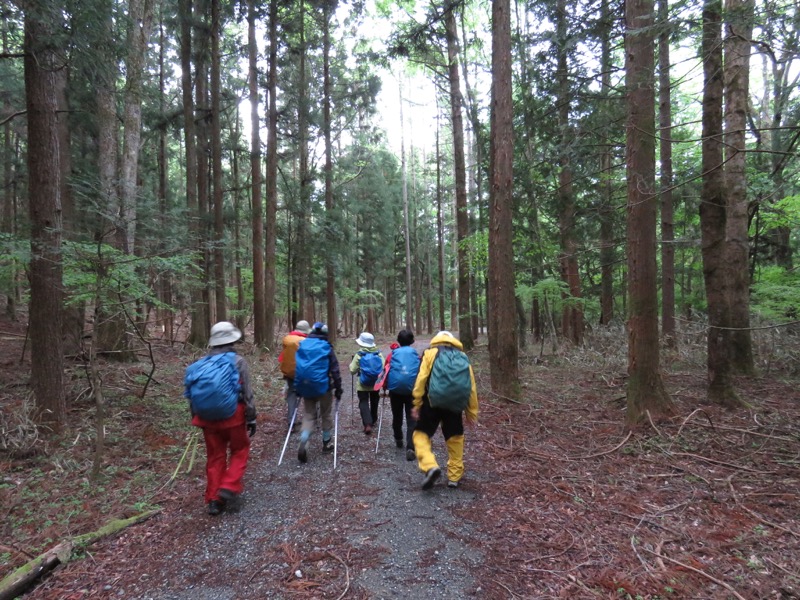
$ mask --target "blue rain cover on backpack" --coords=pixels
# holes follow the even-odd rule
[[[399,394],[410,395],[413,391],[414,386],[420,367],[420,358],[416,350],[410,346],[403,346],[393,350],[390,363],[387,386],[390,391]]]
[[[330,387],[329,378],[329,356],[331,347],[328,341],[320,338],[306,338],[300,342],[295,356],[296,362],[294,383],[296,392],[299,396],[306,398],[314,398],[325,394]]]
[[[463,412],[467,408],[471,394],[472,386],[470,372],[470,363],[465,353],[449,345],[441,345],[435,357],[428,382],[428,396],[431,407],[444,409],[457,413]]]
[[[359,366],[359,380],[360,384],[370,388],[374,386],[383,369],[383,362],[379,353],[362,350],[358,354],[360,355]]]
[[[231,352],[205,356],[189,366],[186,370],[184,382],[185,388],[185,396],[190,399],[192,410],[194,414],[205,420],[214,421],[223,420],[232,417],[236,411],[241,387],[239,374],[235,364],[236,352]]]

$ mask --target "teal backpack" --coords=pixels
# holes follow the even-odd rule
[[[428,382],[428,397],[431,407],[444,409],[456,413],[461,413],[468,407],[472,389],[472,382],[470,374],[470,363],[465,353],[450,345],[441,345],[434,360]]]

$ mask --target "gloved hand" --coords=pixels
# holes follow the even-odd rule
[[[342,389],[337,389],[335,392],[335,397],[337,402],[340,401],[343,393]]]
[[[249,437],[253,437],[255,435],[256,431],[256,421],[248,421],[246,425],[248,434]]]

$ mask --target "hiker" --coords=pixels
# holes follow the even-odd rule
[[[363,331],[355,341],[362,348],[354,355],[349,367],[350,372],[354,375],[358,374],[358,384],[356,388],[359,404],[359,409],[365,434],[370,435],[377,421],[380,398],[380,392],[373,389],[384,367],[384,358],[376,346],[373,334]]]
[[[413,440],[413,433],[416,422],[412,416],[413,400],[413,390],[420,365],[420,356],[412,346],[414,342],[414,335],[411,330],[403,329],[398,334],[396,343],[392,343],[391,350],[386,358],[384,372],[385,376],[379,382],[384,390],[388,390],[392,415],[392,426],[396,447],[401,448],[406,447],[406,458],[409,462],[416,458]],[[404,445],[403,431],[402,427],[405,414],[407,430]]]
[[[227,508],[232,508],[243,490],[243,478],[249,457],[250,439],[256,432],[256,411],[247,361],[236,353],[235,345],[242,337],[241,331],[228,321],[217,322],[212,328],[209,341],[210,350],[208,354],[188,367],[185,378],[185,395],[188,399],[193,425],[202,428],[207,452],[206,471],[207,483],[205,493],[208,514],[217,515]]]
[[[424,351],[419,371],[413,391],[413,404],[412,417],[416,419],[413,441],[419,468],[425,475],[421,489],[430,489],[441,475],[441,470],[432,451],[431,440],[440,423],[445,440],[448,456],[447,467],[448,487],[457,488],[464,472],[463,458],[464,440],[464,426],[461,413],[465,412],[468,425],[477,424],[478,412],[477,390],[473,370],[460,342],[449,331],[440,331],[431,341],[430,348]]]
[[[334,424],[332,414],[333,390],[335,394],[337,411],[342,394],[342,388],[339,363],[334,351],[328,340],[328,326],[317,321],[306,338],[300,342],[295,357],[296,362],[295,375],[295,391],[303,398],[303,417],[298,454],[298,460],[303,463],[307,463],[307,451],[309,439],[316,425],[318,408],[321,422],[323,447],[321,452],[330,453],[334,450],[331,430]]]
[[[287,428],[291,423],[299,404],[299,399],[295,391],[294,385],[295,371],[295,354],[300,343],[311,332],[311,328],[307,320],[301,320],[296,323],[295,329],[285,336],[282,341],[283,348],[281,353],[278,358],[285,383],[284,388],[285,400],[287,404]],[[299,426],[299,420],[295,418],[294,429]]]

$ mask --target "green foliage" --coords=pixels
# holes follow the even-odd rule
[[[67,295],[67,305],[76,305],[94,302],[97,297],[104,302],[117,302],[120,295],[141,300],[159,307],[167,307],[158,298],[154,290],[148,283],[146,273],[155,272],[162,276],[170,274],[186,277],[197,270],[195,258],[189,253],[166,257],[162,256],[142,258],[129,255],[107,244],[94,244],[83,242],[65,242],[63,248],[63,280]]]
[[[794,231],[800,230],[800,195],[794,195],[782,199],[772,205],[762,205],[761,218],[761,224],[765,231],[770,231],[780,227],[788,228]]]
[[[769,321],[782,322],[797,320],[800,318],[800,274],[796,271],[788,271],[779,267],[774,266],[763,268],[760,272],[759,281],[752,284],[751,307],[756,314]]]
[[[516,287],[516,293],[524,303],[530,303],[533,299],[537,299],[544,305],[548,306],[552,311],[557,312],[566,307],[583,307],[585,301],[581,298],[575,298],[570,293],[568,285],[566,282],[553,278],[546,278],[538,282],[533,286],[518,283]]]

